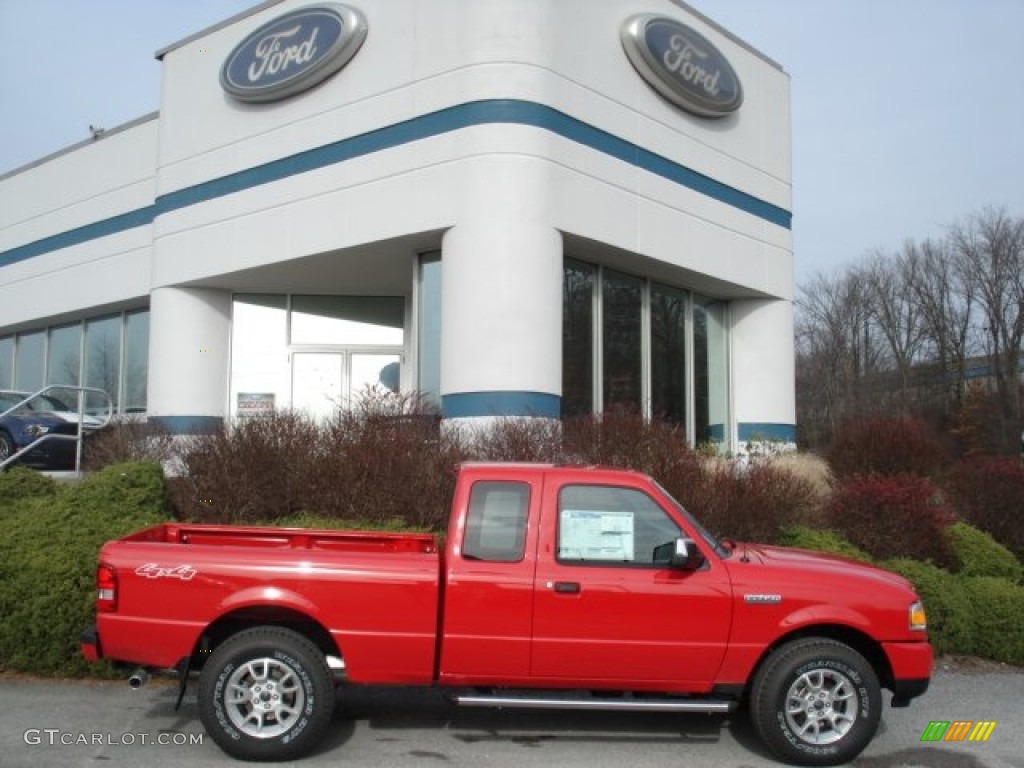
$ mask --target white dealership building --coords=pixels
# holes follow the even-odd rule
[[[158,51],[163,80],[160,110],[0,176],[0,389],[34,390],[51,383],[97,386],[111,392],[119,413],[140,413],[180,434],[271,408],[297,407],[323,414],[370,386],[423,392],[448,421],[505,416],[560,417],[625,405],[684,425],[692,442],[716,441],[733,450],[758,437],[793,441],[795,429],[789,77],[779,66],[682,2],[661,0],[353,0],[344,4],[274,0]]]

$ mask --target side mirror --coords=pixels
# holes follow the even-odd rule
[[[655,549],[655,562],[667,563],[668,567],[684,570],[696,570],[704,564],[705,559],[700,549],[692,539],[682,536]]]

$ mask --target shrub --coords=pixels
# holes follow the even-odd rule
[[[798,548],[833,554],[868,563],[874,562],[870,556],[852,544],[836,531],[831,530],[815,529],[799,525],[784,527],[777,543],[783,546]]]
[[[857,475],[876,474],[890,476],[906,474],[934,476],[949,462],[949,451],[927,424],[920,419],[905,417],[885,417],[877,416],[845,420],[840,426],[827,457],[833,472],[841,480]]]
[[[946,530],[957,566],[958,573],[966,577],[981,576],[1000,577],[1019,583],[1024,577],[1024,569],[1013,553],[999,543],[991,535],[959,521]]]
[[[950,566],[954,561],[944,530],[954,521],[953,511],[940,491],[927,478],[905,475],[896,477],[862,476],[851,479],[837,490],[828,509],[829,526],[839,531],[852,543],[877,559],[884,559],[905,556],[924,561],[931,561],[940,566]]]
[[[0,507],[10,505],[22,499],[31,498],[52,497],[56,495],[57,485],[53,479],[37,471],[24,467],[16,466],[6,471],[0,472]]]
[[[310,471],[317,463],[318,430],[314,422],[304,414],[282,411],[224,426],[212,434],[192,436],[183,442],[179,455],[184,474],[182,482],[173,483],[175,505],[180,517],[206,522],[243,522],[266,521],[302,510],[311,485]]]
[[[84,445],[83,458],[83,465],[86,470],[94,471],[113,464],[134,461],[160,462],[168,459],[173,455],[174,439],[166,429],[139,419],[129,419],[113,423],[88,438]]]
[[[160,468],[153,464],[114,465],[78,483],[64,486],[51,498],[24,498],[7,510],[4,520],[4,536],[0,538],[0,669],[44,675],[75,676],[98,671],[78,654],[78,641],[82,630],[93,621],[94,578],[98,550],[104,542],[167,518]]]
[[[963,579],[963,587],[969,606],[974,628],[970,652],[981,657],[1016,665],[1024,665],[1024,587],[1003,578],[983,576]]]
[[[990,534],[1019,558],[1024,558],[1024,465],[1018,458],[1004,457],[975,457],[959,462],[952,467],[945,479],[944,483],[962,517],[968,522]]]
[[[790,524],[806,522],[813,516],[819,502],[817,494],[812,484],[788,471],[767,463],[748,465],[729,463],[722,465],[711,463],[706,465],[698,483],[680,492],[680,497],[688,507],[710,530],[719,535],[740,540],[770,542],[777,539],[783,527]]]
[[[951,653],[973,653],[975,628],[970,601],[962,579],[934,565],[907,558],[898,558],[882,564],[884,567],[903,576],[911,581],[924,604],[927,616],[929,638],[936,654]]]

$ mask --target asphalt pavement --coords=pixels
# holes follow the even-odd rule
[[[410,766],[466,768],[518,768],[535,765],[588,768],[629,766],[633,768],[754,768],[777,765],[762,749],[742,713],[730,716],[461,709],[451,706],[439,691],[408,689],[345,689],[340,695],[332,733],[314,754],[289,766],[343,765],[347,768]],[[0,677],[0,765],[4,768],[184,768],[199,765],[236,765],[205,735],[199,722],[193,684],[178,713],[174,709],[177,686],[157,680],[137,691],[120,682],[62,682]],[[852,765],[862,768],[1024,768],[1024,672],[1017,670],[960,671],[939,669],[928,693],[905,709],[885,708],[880,731],[870,746]],[[921,737],[931,721],[992,721],[996,723],[987,742],[921,742]]]

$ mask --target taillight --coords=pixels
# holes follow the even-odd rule
[[[95,605],[97,612],[114,612],[117,608],[117,579],[115,570],[108,565],[100,564],[97,569],[96,576],[96,583],[97,589]]]

